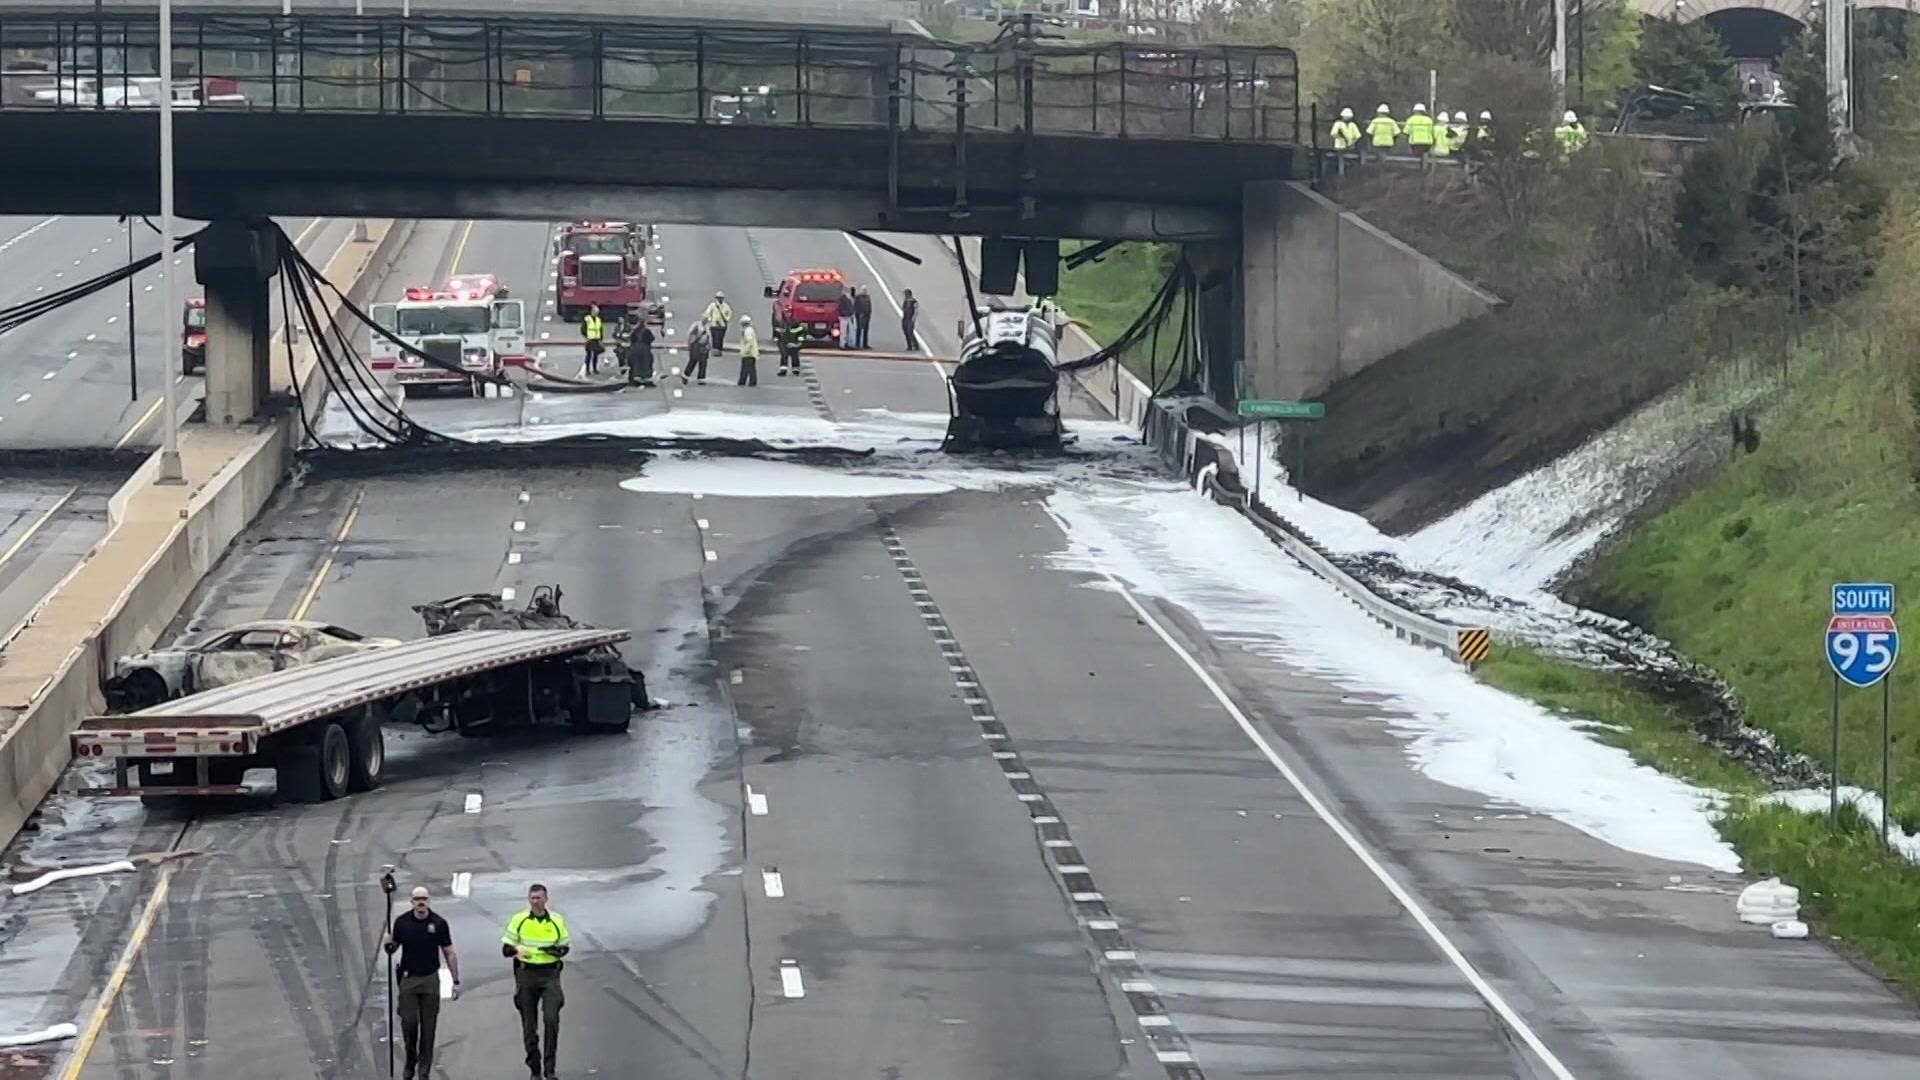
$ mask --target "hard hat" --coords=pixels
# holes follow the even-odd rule
[[[1340,117],[1343,119],[1349,119],[1353,118],[1353,112],[1351,108],[1342,108],[1340,112]]]
[[[1376,112],[1380,115],[1389,115],[1391,111],[1388,105],[1382,102],[1377,108]]]
[[[1492,121],[1492,116],[1490,111],[1482,110],[1479,115],[1479,119],[1483,121]]]
[[[743,314],[740,320],[742,325],[751,325],[751,319],[750,315],[745,315]]]
[[[1426,110],[1424,103],[1416,103],[1413,107],[1413,112],[1418,113],[1424,113]]]
[[[725,295],[723,291],[717,291],[714,295],[716,300],[724,300]]]
[[[1576,113],[1572,110],[1567,110],[1563,116],[1563,121],[1567,123],[1574,123],[1578,120]]]
[[[1451,118],[1451,114],[1448,112],[1443,110],[1436,115],[1439,122],[1449,122]]]

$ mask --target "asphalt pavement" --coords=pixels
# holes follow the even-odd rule
[[[0,490],[0,649],[50,590],[72,570],[107,530],[107,502],[123,476],[95,477],[14,476]]]
[[[0,971],[15,976],[0,1012],[10,1030],[69,1018],[99,1033],[63,1076],[374,1078],[386,1070],[381,867],[433,889],[463,957],[465,997],[443,1008],[437,1077],[522,1076],[499,930],[536,880],[574,924],[560,1062],[563,1077],[1646,1077],[1910,1077],[1920,1046],[1915,1010],[1819,943],[1777,942],[1732,920],[1732,878],[1624,853],[1541,816],[1489,813],[1482,799],[1415,775],[1375,703],[1317,675],[1202,633],[1182,611],[1049,561],[1067,542],[1039,497],[1056,484],[1100,491],[1154,483],[1143,458],[1109,460],[931,495],[826,496],[856,470],[819,467],[772,497],[726,497],[698,482],[635,492],[620,481],[670,475],[671,461],[627,459],[356,474],[328,464],[283,493],[201,588],[181,628],[298,612],[376,634],[418,635],[410,605],[467,591],[558,584],[576,617],[635,630],[627,651],[662,704],[624,737],[535,734],[476,741],[396,731],[388,785],[329,805],[130,816],[111,826],[136,845],[185,828],[182,846],[214,853],[181,863],[156,902],[154,872],[54,890],[6,909]],[[609,394],[575,411],[605,417],[697,411],[763,423],[945,411],[933,366],[821,355],[810,378],[727,385]],[[660,278],[682,327],[715,288],[755,298],[763,274],[837,258],[836,236],[665,229]],[[539,273],[545,227],[438,223],[415,235],[409,272]],[[440,399],[408,403],[452,425],[521,403]],[[44,834],[11,855],[43,862],[60,844]],[[995,468],[923,457],[925,476]],[[129,954],[121,992],[97,997]],[[145,938],[128,933],[151,903]]]

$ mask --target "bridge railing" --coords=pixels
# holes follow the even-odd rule
[[[1118,43],[1082,45],[1012,40],[990,45],[947,44],[888,32],[790,27],[647,25],[630,20],[302,15],[190,12],[176,16],[170,90],[181,105],[267,111],[595,118],[748,124],[867,126],[941,131],[1058,133],[1182,139],[1299,141],[1297,63],[1291,50],[1248,47],[1169,48]],[[0,109],[154,108],[163,89],[154,15],[87,11],[0,15]]]

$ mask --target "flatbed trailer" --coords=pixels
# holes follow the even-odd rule
[[[74,758],[82,762],[113,760],[114,786],[80,789],[80,794],[160,797],[190,795],[260,795],[272,793],[246,773],[267,768],[276,772],[273,790],[295,802],[318,802],[379,786],[385,769],[384,723],[415,723],[430,731],[472,735],[552,721],[588,731],[625,732],[644,690],[613,647],[631,636],[626,629],[503,629],[461,631],[316,663],[197,693],[129,714],[88,717],[71,737]]]

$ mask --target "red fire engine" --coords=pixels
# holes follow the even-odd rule
[[[207,319],[206,301],[195,297],[185,302],[182,319],[182,375],[192,375],[204,370],[206,361]]]
[[[645,244],[638,227],[628,222],[586,221],[563,226],[558,243],[556,302],[562,320],[572,320],[585,314],[590,305],[598,304],[604,317],[645,313],[656,322],[657,311],[648,311],[644,262]]]

